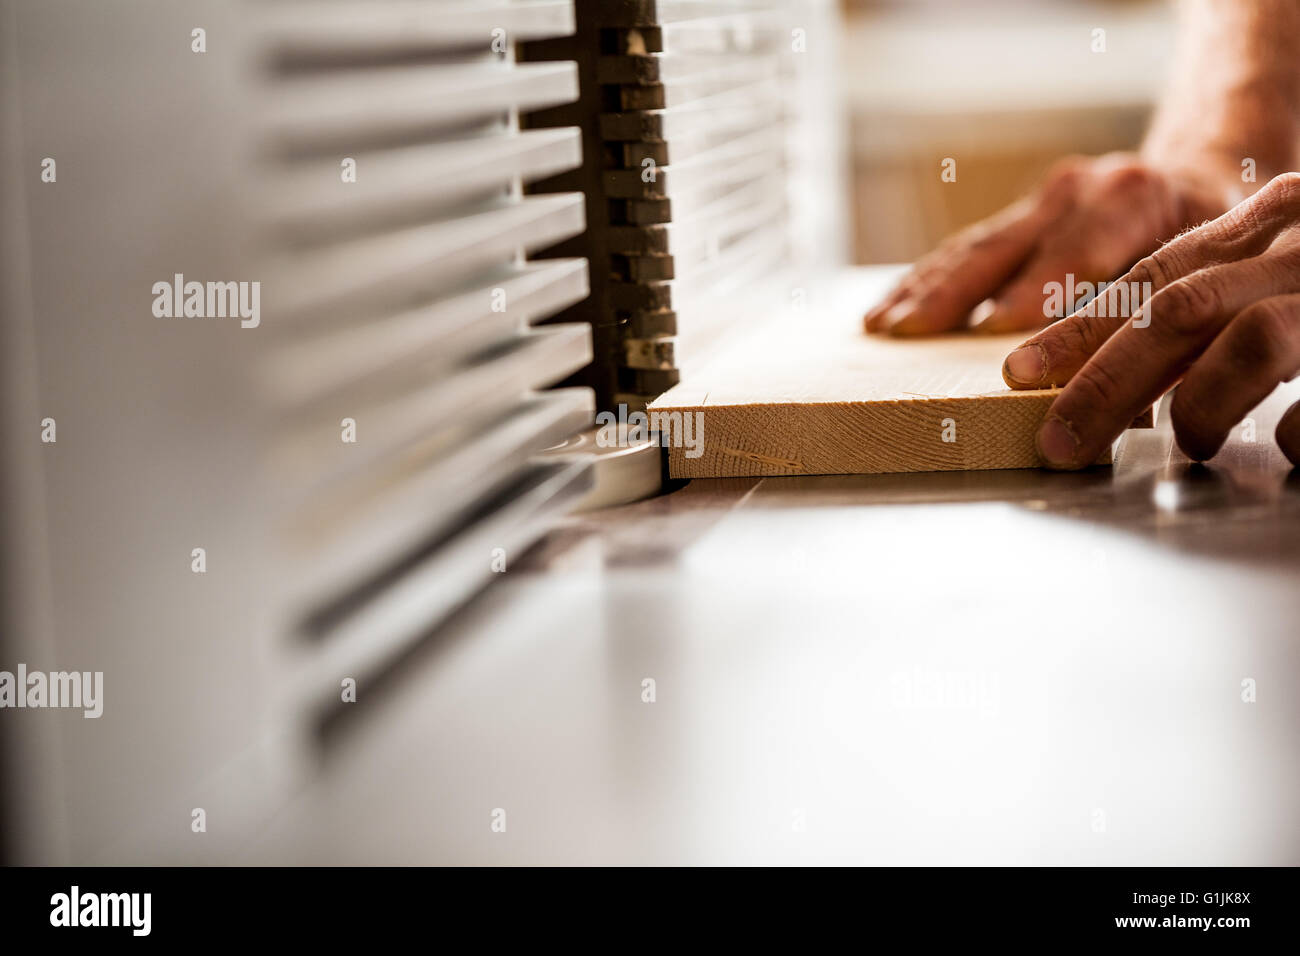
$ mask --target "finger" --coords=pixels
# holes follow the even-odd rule
[[[1068,318],[1032,336],[1008,355],[1002,367],[1003,380],[1013,389],[1031,389],[1062,386],[1085,365],[1117,329],[1130,321],[1159,288],[1153,280],[1141,278],[1147,274],[1136,268],[1105,287],[1104,291]]]
[[[879,329],[898,335],[933,334],[962,326],[973,308],[995,291],[1024,262],[1048,218],[1048,206],[1029,200],[1023,200],[996,216],[963,232],[918,269],[915,289],[884,312],[876,324]]]
[[[1237,315],[1188,371],[1174,396],[1169,413],[1179,447],[1193,460],[1204,461],[1216,455],[1232,429],[1279,385],[1300,370],[1300,295],[1292,294],[1260,300]]]
[[[1038,333],[1009,355],[1003,367],[1003,378],[1009,387],[1019,389],[1061,386],[1085,365],[1110,337],[1133,317],[1139,325],[1149,321],[1149,314],[1138,315],[1143,305],[1167,287],[1215,263],[1248,259],[1264,252],[1287,221],[1285,205],[1290,199],[1273,189],[1271,199],[1260,199],[1271,185],[1217,219],[1183,235],[1142,260],[1071,317]]]
[[[937,257],[946,256],[950,247],[943,246],[931,253],[926,259],[919,262],[901,278],[892,290],[875,306],[864,315],[864,328],[870,332],[885,332],[887,324],[886,320],[895,306],[904,301],[918,296],[928,285],[926,277],[931,274],[935,267],[932,261]]]
[[[867,331],[886,331],[901,335],[940,332],[963,325],[971,310],[995,291],[1025,261],[1046,226],[1071,210],[1090,164],[1074,157],[1058,162],[1050,172],[1043,186],[1034,194],[948,240],[915,268],[905,281],[911,287],[905,292],[892,294],[864,318]]]
[[[977,332],[995,334],[1039,328],[1074,311],[1073,302],[1064,302],[1066,294],[1075,299],[1090,285],[1111,276],[1128,263],[1127,259],[1114,269],[1099,267],[1085,261],[1083,252],[1071,248],[1061,248],[1053,250],[1043,250],[1031,260],[991,303],[985,315],[972,317],[972,328]]]
[[[1294,224],[1300,211],[1300,173],[1287,173],[1273,179],[1261,189],[1217,218],[1178,237],[1153,254],[1147,262],[1153,280],[1166,283],[1212,263],[1239,260],[1258,255],[1268,248],[1279,232]]]
[[[998,296],[988,317],[977,327],[980,331],[999,333],[1036,328],[1076,311],[1074,301],[1092,284],[1107,280],[1128,269],[1153,244],[1152,237],[1171,234],[1177,206],[1163,177],[1143,167],[1131,164],[1110,172],[1082,206],[1069,215],[1033,258]]]
[[[1294,276],[1274,258],[1260,256],[1246,261],[1207,269],[1167,286],[1143,306],[1143,314],[1150,320],[1145,324],[1128,324],[1113,335],[1070,379],[1053,404],[1037,436],[1037,447],[1045,465],[1056,468],[1077,468],[1092,464],[1138,414],[1166,392],[1231,319],[1260,298],[1292,291]]]
[[[912,293],[916,287],[916,278],[914,270],[906,275],[875,305],[866,311],[863,317],[864,329],[868,332],[883,331],[883,319],[890,309]]]
[[[1278,446],[1294,466],[1300,466],[1300,402],[1296,402],[1284,413],[1276,427],[1275,436]]]

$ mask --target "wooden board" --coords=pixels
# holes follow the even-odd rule
[[[1058,390],[1012,391],[1005,386],[1000,371],[1005,356],[1027,336],[960,335],[923,339],[890,339],[862,334],[859,310],[785,315],[731,346],[650,405],[651,413],[699,413],[694,442],[670,441],[668,449],[669,473],[674,478],[906,472],[1037,467],[1033,437]],[[1133,424],[1151,426],[1151,413]],[[1110,463],[1109,451],[1098,464]]]

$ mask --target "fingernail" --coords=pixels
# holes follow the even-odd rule
[[[1037,450],[1045,463],[1052,466],[1065,467],[1073,465],[1079,442],[1073,433],[1064,422],[1056,418],[1048,418],[1040,428],[1036,437]]]
[[[997,303],[992,299],[985,299],[973,309],[968,319],[968,324],[974,331],[980,331],[983,324],[992,316],[997,312]]]
[[[1046,369],[1045,353],[1040,345],[1028,345],[1016,349],[1007,356],[1003,368],[1003,377],[1009,384],[1028,385],[1038,384],[1043,379]]]
[[[886,312],[883,318],[883,327],[889,329],[907,320],[916,313],[916,306],[910,302],[903,302],[894,306]]]

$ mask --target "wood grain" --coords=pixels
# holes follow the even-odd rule
[[[874,473],[1021,468],[1038,466],[1033,437],[1058,390],[1012,391],[1005,386],[1000,371],[1004,356],[1027,337],[961,334],[918,340],[889,339],[862,334],[859,314],[840,311],[786,315],[733,345],[650,405],[651,413],[697,413],[703,437],[696,447],[670,440],[667,455],[672,478]],[[1152,424],[1150,412],[1134,425]],[[1110,463],[1108,452],[1098,464]]]

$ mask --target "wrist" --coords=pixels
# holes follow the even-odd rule
[[[1200,101],[1195,110],[1179,109],[1176,114],[1164,112],[1158,117],[1139,152],[1144,162],[1156,168],[1195,182],[1200,188],[1221,197],[1230,207],[1250,195],[1273,177],[1296,168],[1299,125],[1287,98],[1273,81],[1261,79],[1257,82],[1238,80],[1231,94]]]

